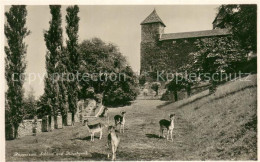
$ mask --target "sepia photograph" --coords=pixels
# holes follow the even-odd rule
[[[257,13],[257,3],[231,4],[163,4],[159,5],[147,4],[124,5],[52,4],[37,5],[8,3],[3,6],[3,41],[1,45],[3,49],[3,77],[1,81],[4,85],[3,95],[4,109],[4,121],[5,161],[195,161],[215,160],[241,161],[258,160],[257,151]]]

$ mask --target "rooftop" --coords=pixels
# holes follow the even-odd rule
[[[231,34],[228,29],[214,29],[212,30],[197,31],[191,32],[174,33],[172,33],[162,34],[160,40],[160,41],[167,40],[183,39],[186,38],[196,38],[203,37],[220,36],[227,35]]]
[[[141,25],[152,23],[159,23],[157,22],[161,23],[165,28],[166,26],[156,12],[155,8],[152,13],[143,21],[142,21]]]

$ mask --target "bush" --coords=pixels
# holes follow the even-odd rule
[[[114,90],[110,89],[112,90],[108,91],[104,97],[104,101],[103,99],[105,105],[108,106],[121,106],[128,105],[132,102],[129,101],[133,101],[136,97],[137,93],[137,91],[133,91],[130,93],[125,92],[121,87],[119,87]]]
[[[139,82],[140,86],[144,86],[145,82],[146,84],[146,79],[145,75],[140,75],[139,78]]]
[[[171,100],[171,96],[169,91],[166,91],[166,92],[162,94],[161,100],[164,101],[170,101]]]
[[[152,88],[156,93],[156,97],[158,95],[158,91],[161,85],[159,82],[153,82],[151,86],[151,90]]]

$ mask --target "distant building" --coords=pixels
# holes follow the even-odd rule
[[[141,22],[141,69],[140,73],[151,71],[163,70],[166,71],[174,71],[186,63],[187,59],[189,53],[194,52],[198,49],[197,48],[194,43],[198,39],[203,39],[211,37],[221,37],[225,36],[230,35],[229,31],[223,23],[222,20],[223,20],[224,12],[219,12],[212,24],[213,24],[213,30],[196,31],[192,32],[172,33],[164,33],[164,29],[166,26],[154,9],[153,11],[145,20]]]

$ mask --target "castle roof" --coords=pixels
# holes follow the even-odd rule
[[[162,34],[160,40],[160,41],[167,40],[183,39],[192,38],[210,37],[213,36],[222,36],[231,34],[228,29],[214,29],[212,30],[197,31],[191,32],[174,33]]]
[[[214,20],[212,23],[213,24],[218,20],[223,20],[227,13],[226,12],[224,8],[222,7],[221,7]]]
[[[153,23],[159,23],[157,22],[161,23],[165,28],[166,26],[156,12],[155,8],[152,13],[143,21],[142,21],[141,25]]]

